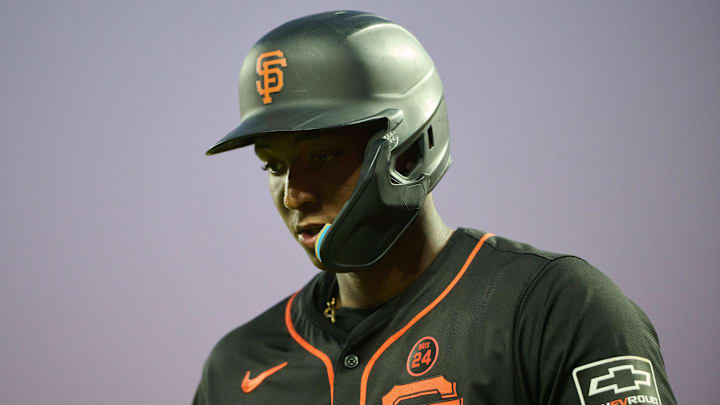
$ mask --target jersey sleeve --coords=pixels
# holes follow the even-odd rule
[[[523,297],[516,323],[515,345],[519,364],[523,377],[521,382],[533,403],[548,404],[652,404],[675,405],[676,401],[669,385],[656,333],[646,314],[628,298],[604,275],[582,259],[566,256],[549,261],[530,284]]]

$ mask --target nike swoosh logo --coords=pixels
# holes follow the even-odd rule
[[[245,375],[241,384],[241,387],[244,393],[249,393],[256,389],[266,378],[278,371],[284,367],[289,363],[284,362],[261,373],[254,378],[250,378],[250,371],[248,370]]]

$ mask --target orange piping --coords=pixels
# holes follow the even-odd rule
[[[294,340],[307,351],[322,361],[326,368],[328,376],[330,391],[330,404],[333,405],[334,389],[334,373],[331,361],[327,355],[310,344],[297,333],[292,323],[291,316],[291,306],[294,299],[298,292],[295,292],[288,301],[285,312],[285,323],[289,333]]]
[[[385,341],[373,355],[364,369],[361,380],[360,395],[360,405],[366,405],[366,394],[368,378],[372,368],[377,360],[387,348],[400,338],[405,332],[441,302],[460,280],[477,253],[487,239],[495,235],[491,233],[486,233],[478,242],[466,260],[463,266],[454,278],[442,292],[438,297],[437,297],[414,317],[402,328]]]

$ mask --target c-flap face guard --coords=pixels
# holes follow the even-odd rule
[[[340,272],[359,271],[370,267],[379,261],[416,217],[419,213],[428,188],[428,176],[423,175],[415,181],[404,179],[391,178],[392,150],[396,148],[399,142],[396,130],[402,121],[402,112],[398,110],[386,110],[376,117],[387,119],[387,128],[371,137],[365,149],[361,172],[355,189],[332,224],[324,228],[318,236],[315,252],[319,260],[329,269]]]

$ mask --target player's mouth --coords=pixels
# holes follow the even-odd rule
[[[316,240],[319,233],[322,229],[325,224],[312,224],[300,226],[296,227],[298,239],[302,245],[309,249],[314,249]]]

